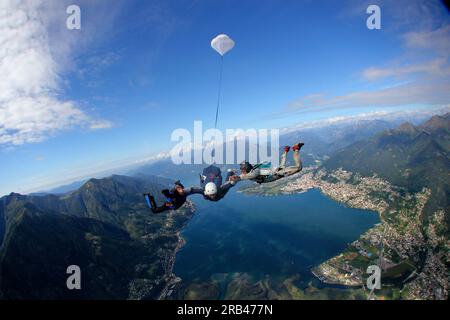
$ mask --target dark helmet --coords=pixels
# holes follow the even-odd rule
[[[181,180],[178,180],[174,182],[175,187],[176,186],[179,186],[183,188],[184,190],[184,185],[179,181]]]
[[[247,161],[243,161],[240,165],[240,170],[243,171],[247,172],[247,173],[251,171],[253,168],[253,166]]]

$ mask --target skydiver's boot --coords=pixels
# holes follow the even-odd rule
[[[149,197],[152,208],[153,209],[155,209],[157,207],[156,202],[154,197],[150,195]]]
[[[150,195],[149,198],[151,205],[151,209],[154,214],[157,214],[165,211],[169,209],[168,208],[166,205],[164,205],[158,207],[157,205],[154,197]]]
[[[146,200],[148,206],[149,206],[153,213],[157,213],[157,207],[156,202],[154,197],[148,193],[145,193],[143,194]]]
[[[284,147],[284,152],[281,157],[280,162],[280,166],[279,164],[278,170],[280,170],[285,167],[286,162],[286,158],[288,153],[290,149],[289,145]]]
[[[299,151],[304,145],[304,143],[298,143],[296,144],[292,147],[293,151]]]
[[[304,143],[297,143],[297,144],[292,147],[292,148],[294,152],[293,158],[297,168],[300,170],[298,171],[302,170],[302,162],[300,156],[299,150],[303,147]]]

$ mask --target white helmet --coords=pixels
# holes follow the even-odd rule
[[[215,196],[213,195],[217,194],[217,187],[215,183],[214,182],[210,182],[205,185],[204,195],[205,194],[207,196]]]

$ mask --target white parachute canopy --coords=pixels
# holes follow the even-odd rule
[[[234,47],[235,43],[230,37],[225,34],[221,34],[217,36],[211,41],[211,47],[221,55],[220,74],[219,78],[218,93],[215,122],[215,127],[216,129],[217,125],[219,110],[221,91],[222,76],[224,55]]]
[[[225,34],[221,34],[217,36],[211,41],[211,47],[216,51],[222,56],[223,56],[234,47],[235,43],[228,35]]]

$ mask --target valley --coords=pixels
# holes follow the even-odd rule
[[[172,270],[176,254],[183,242],[179,233],[195,212],[193,204],[188,202],[179,211],[161,215],[153,215],[146,205],[142,195],[143,191],[151,192],[162,202],[160,191],[168,181],[164,179],[143,179],[120,176],[113,176],[105,179],[91,179],[77,190],[66,195],[28,196],[14,194],[1,198],[0,211],[6,216],[6,235],[0,251],[0,295],[5,299],[157,299],[163,296],[177,280]],[[83,274],[81,290],[68,290],[65,285],[67,265],[79,265]]]

